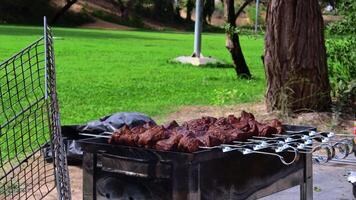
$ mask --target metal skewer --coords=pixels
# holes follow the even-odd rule
[[[253,153],[269,155],[278,157],[284,165],[288,165],[292,164],[299,158],[299,154],[309,154],[324,151],[325,155],[316,155],[312,157],[318,164],[322,164],[326,163],[334,158],[338,160],[346,158],[350,154],[352,153],[353,143],[350,139],[344,139],[333,144],[331,139],[336,135],[331,132],[321,132],[309,131],[303,130],[305,131],[286,131],[291,134],[283,135],[271,135],[275,137],[268,137],[254,136],[250,139],[244,142],[238,141],[231,141],[235,144],[222,144],[218,146],[209,147],[203,146],[198,147],[201,149],[221,149],[223,152],[238,151],[245,155]],[[104,132],[100,134],[80,133],[79,135],[97,138],[102,138],[111,139],[113,132]],[[282,152],[289,152],[294,153],[293,161],[287,162],[282,155],[278,154]],[[264,150],[270,149],[276,151],[274,153],[263,151]],[[313,140],[319,142],[317,146],[313,146]],[[115,127],[111,129],[115,132]]]
[[[79,133],[79,135],[92,137],[99,138],[105,138],[109,139],[112,137],[108,135],[110,134],[106,135],[99,135],[95,134],[83,133]]]

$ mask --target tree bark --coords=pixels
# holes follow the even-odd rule
[[[174,11],[174,1],[172,0],[155,0],[153,1],[154,5],[154,13],[153,13],[156,18],[161,18],[163,17],[165,19],[170,20],[174,19],[175,14]]]
[[[111,4],[118,8],[119,13],[122,20],[128,20],[129,18],[129,14],[128,10],[129,10],[124,4],[122,1],[123,0],[110,0],[108,1],[112,3]],[[130,2],[131,1],[128,1],[128,5]]]
[[[298,112],[307,110],[322,111],[329,110],[331,105],[330,88],[326,58],[326,52],[323,29],[324,29],[322,14],[317,0],[270,0],[267,9],[267,17],[266,21],[267,27],[265,39],[265,55],[264,59],[267,82],[266,103],[268,110],[277,110]]]
[[[78,1],[76,0],[67,0],[65,6],[60,10],[56,14],[52,19],[50,24],[52,25],[56,23],[63,14],[68,10],[70,10],[68,9]]]
[[[203,22],[204,24],[208,24],[208,22],[211,23],[211,19],[213,14],[215,10],[215,0],[206,0],[204,1],[203,12]]]
[[[191,21],[192,13],[194,7],[194,3],[193,0],[187,0],[186,5],[186,21]]]
[[[234,0],[224,0],[224,15],[226,23],[230,25],[227,31],[226,38],[226,47],[230,53],[233,61],[234,63],[235,71],[238,77],[251,78],[251,74],[245,60],[241,47],[239,40],[239,36],[237,32],[236,31],[236,20],[238,16],[235,13]]]

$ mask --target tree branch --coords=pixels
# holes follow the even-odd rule
[[[51,21],[50,25],[51,23],[51,25],[55,24],[62,15],[68,10],[69,10],[70,7],[78,1],[76,0],[67,0],[65,6],[57,13],[56,14]]]
[[[236,13],[235,16],[235,22],[236,20],[243,11],[247,5],[248,5],[253,1],[255,0],[246,0]]]

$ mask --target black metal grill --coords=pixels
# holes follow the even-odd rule
[[[301,185],[301,199],[312,199],[312,154],[300,154],[296,161],[288,165],[282,164],[278,157],[259,154],[243,154],[237,150],[224,151],[220,148],[203,149],[197,152],[191,153],[164,151],[119,145],[108,144],[107,138],[91,138],[80,141],[84,153],[83,164],[83,194],[85,199],[111,199],[115,198],[140,199],[242,199],[250,198],[255,199],[295,186]],[[286,151],[279,153],[286,160],[293,160],[295,153]],[[287,126],[295,131],[304,130],[308,127]],[[271,153],[270,149],[265,149],[264,152]]]

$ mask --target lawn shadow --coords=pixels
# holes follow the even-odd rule
[[[223,63],[216,63],[212,64],[214,63],[210,63],[205,65],[199,66],[202,68],[233,68],[235,67],[231,64]]]
[[[54,28],[53,31],[55,36],[60,37],[75,37],[79,38],[100,39],[134,39],[139,40],[172,41],[179,41],[176,39],[169,39],[161,37],[157,37],[139,36],[136,34],[130,34],[119,31],[110,31],[90,29],[72,29]],[[42,36],[43,31],[41,27],[34,27],[28,26],[30,27],[20,26],[0,26],[0,35],[19,36]]]
[[[192,67],[203,68],[201,69],[208,68],[220,68],[222,69],[233,68],[235,67],[231,64],[219,62],[217,63],[211,63],[204,65],[197,66],[190,64],[184,64],[174,60],[168,60],[167,63],[173,65],[177,66]]]

